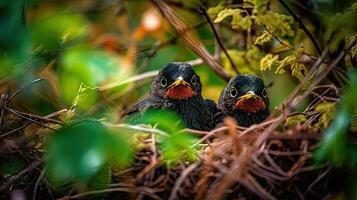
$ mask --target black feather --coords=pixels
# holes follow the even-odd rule
[[[212,129],[215,126],[214,115],[218,110],[216,104],[211,100],[204,100],[201,95],[201,83],[199,77],[188,63],[173,62],[175,63],[169,63],[160,71],[158,75],[152,83],[151,92],[149,97],[135,104],[121,115],[125,118],[136,113],[141,113],[150,108],[150,109],[171,110],[176,112],[182,119],[188,128],[207,131]],[[192,84],[192,88],[196,95],[187,99],[173,99],[165,96],[166,88],[160,86],[160,77],[163,76],[167,79],[169,85],[179,76],[183,77],[188,83],[193,75],[198,77],[197,84]]]
[[[266,95],[264,83],[262,79],[255,75],[238,75],[230,80],[226,88],[222,92],[219,99],[218,108],[224,113],[220,114],[220,113],[216,114],[215,119],[218,123],[222,121],[225,116],[231,116],[235,118],[240,126],[248,127],[253,124],[259,123],[265,120],[269,115],[269,99]],[[253,91],[257,95],[262,98],[265,104],[265,109],[260,110],[256,112],[248,112],[244,110],[234,108],[234,104],[240,96],[245,95],[249,91]],[[237,91],[235,96],[230,94],[230,92],[234,87]]]

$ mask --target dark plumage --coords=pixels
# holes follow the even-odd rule
[[[242,126],[247,127],[253,124],[263,122],[269,114],[269,99],[266,93],[264,83],[262,79],[255,75],[238,75],[230,80],[227,87],[223,90],[221,94],[219,99],[218,108],[226,115],[234,117],[237,121],[238,125]]]
[[[213,115],[217,112],[216,104],[210,100],[204,100],[201,95],[201,85],[200,78],[194,71],[190,64],[179,62],[172,62],[164,66],[154,80],[151,89],[150,96],[139,102],[128,109],[122,116],[124,117],[138,112],[142,112],[149,108],[154,109],[166,109],[175,111],[183,120],[188,128],[207,131],[212,129],[214,125]]]

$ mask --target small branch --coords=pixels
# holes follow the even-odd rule
[[[70,196],[63,196],[63,197],[56,200],[63,200],[76,199],[97,194],[109,193],[116,192],[124,192],[137,194],[140,191],[142,191],[147,195],[153,199],[161,200],[161,198],[154,194],[154,192],[149,188],[142,186],[144,187],[130,188],[120,187],[114,188],[110,188],[99,190],[97,190],[85,192]]]
[[[200,11],[203,16],[205,17],[209,24],[219,45],[221,49],[222,49],[229,61],[233,70],[238,74],[239,74],[239,72],[233,61],[231,57],[228,53],[225,47],[224,46],[222,41],[219,35],[206,10],[204,6],[202,4],[200,7]]]
[[[187,26],[181,18],[165,1],[161,0],[151,0],[151,1],[167,20],[171,25],[178,33],[182,38],[189,48],[190,48],[205,61],[210,68],[219,76],[224,80],[229,81],[231,77],[230,76],[216,61],[208,51],[199,40],[196,39],[193,35],[193,34],[188,31],[187,30]]]
[[[299,25],[299,26],[305,33],[309,38],[313,44],[313,45],[315,49],[318,53],[320,56],[322,52],[322,51],[317,42],[312,34],[306,27],[302,21],[301,18],[296,15],[288,6],[283,0],[279,0],[279,1],[288,12],[292,15],[296,22],[297,21]]]
[[[121,124],[114,124],[107,122],[102,122],[106,127],[115,128],[124,128],[147,133],[159,134],[160,135],[167,136],[167,133],[164,132],[158,129],[151,128],[145,127],[143,127],[139,125]]]
[[[15,175],[14,175],[7,179],[7,181],[1,186],[0,187],[0,191],[2,191],[6,189],[7,188],[18,179],[22,177],[26,174],[28,173],[39,166],[43,163],[43,160],[36,160],[30,164],[25,168]]]
[[[294,51],[297,50],[289,44],[286,43],[280,39],[265,27],[265,30],[276,40],[282,45]],[[302,52],[302,54],[307,56],[311,59],[315,61],[319,59],[320,58],[318,58],[314,56],[309,54],[310,53]],[[324,64],[328,64],[327,62],[323,61]]]

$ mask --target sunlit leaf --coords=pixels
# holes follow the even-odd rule
[[[217,6],[209,8],[207,11],[208,14],[212,17],[216,17],[216,16],[220,11],[224,9],[224,5],[222,4],[218,4]]]
[[[257,38],[254,43],[256,45],[262,45],[266,43],[271,41],[273,38],[271,34],[269,32],[265,31],[264,30],[263,34],[262,34],[258,37]]]
[[[173,112],[168,110],[154,109],[148,109],[148,110],[138,116],[134,116],[129,119],[129,123],[136,124],[150,124],[155,127],[157,127],[161,130],[165,131],[167,133],[172,134],[177,132],[185,127],[184,123],[183,123],[181,118],[177,116],[177,114]]]
[[[260,64],[260,70],[264,71],[271,70],[274,65],[275,67],[278,63],[277,60],[278,62],[279,55],[276,55],[268,54],[263,58],[261,59]]]
[[[61,68],[59,74],[59,80],[61,91],[64,99],[68,105],[71,105],[75,99],[75,97],[79,95],[79,89],[81,84],[84,84],[85,86],[94,88],[103,83],[113,80],[125,79],[129,75],[126,71],[125,66],[119,58],[97,49],[90,49],[74,49],[65,52],[61,58],[60,64]],[[88,89],[87,90],[83,90],[78,103],[78,107],[82,109],[86,109],[95,104],[97,97],[97,91]]]
[[[218,13],[217,18],[212,22],[217,23],[219,23],[225,19],[226,18],[230,16],[232,16],[236,14],[240,14],[241,12],[241,10],[239,9],[234,9],[226,8],[224,9]]]
[[[166,132],[168,134],[162,135],[158,135],[160,149],[162,153],[165,163],[170,164],[176,164],[182,161],[191,161],[197,158],[198,151],[196,146],[194,147],[192,146],[197,140],[195,136],[181,131],[185,127],[181,119],[174,113],[170,111],[162,110],[148,110],[141,116],[136,116],[128,122],[142,124],[140,123],[150,124],[155,127],[159,128],[161,130]]]
[[[178,132],[163,138],[161,144],[160,142],[160,146],[164,160],[167,164],[176,164],[180,162],[187,161],[193,161],[197,159],[198,154],[198,150],[197,146],[193,147],[192,145],[197,141],[197,138],[187,133],[182,132]]]

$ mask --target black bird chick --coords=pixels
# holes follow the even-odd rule
[[[153,81],[151,89],[150,96],[134,105],[125,112],[122,116],[127,116],[135,113],[144,111],[149,108],[154,109],[165,109],[174,111],[181,117],[188,128],[207,131],[212,129],[215,125],[213,119],[214,115],[217,110],[215,103],[210,100],[204,100],[201,94],[202,87],[200,77],[196,74],[191,65],[181,62],[173,62],[166,64]]]
[[[237,121],[239,126],[247,127],[253,124],[261,122],[266,119],[269,114],[269,99],[266,92],[263,80],[255,75],[238,75],[230,80],[227,87],[223,90],[221,94],[219,99],[218,108],[226,115],[234,117]]]

